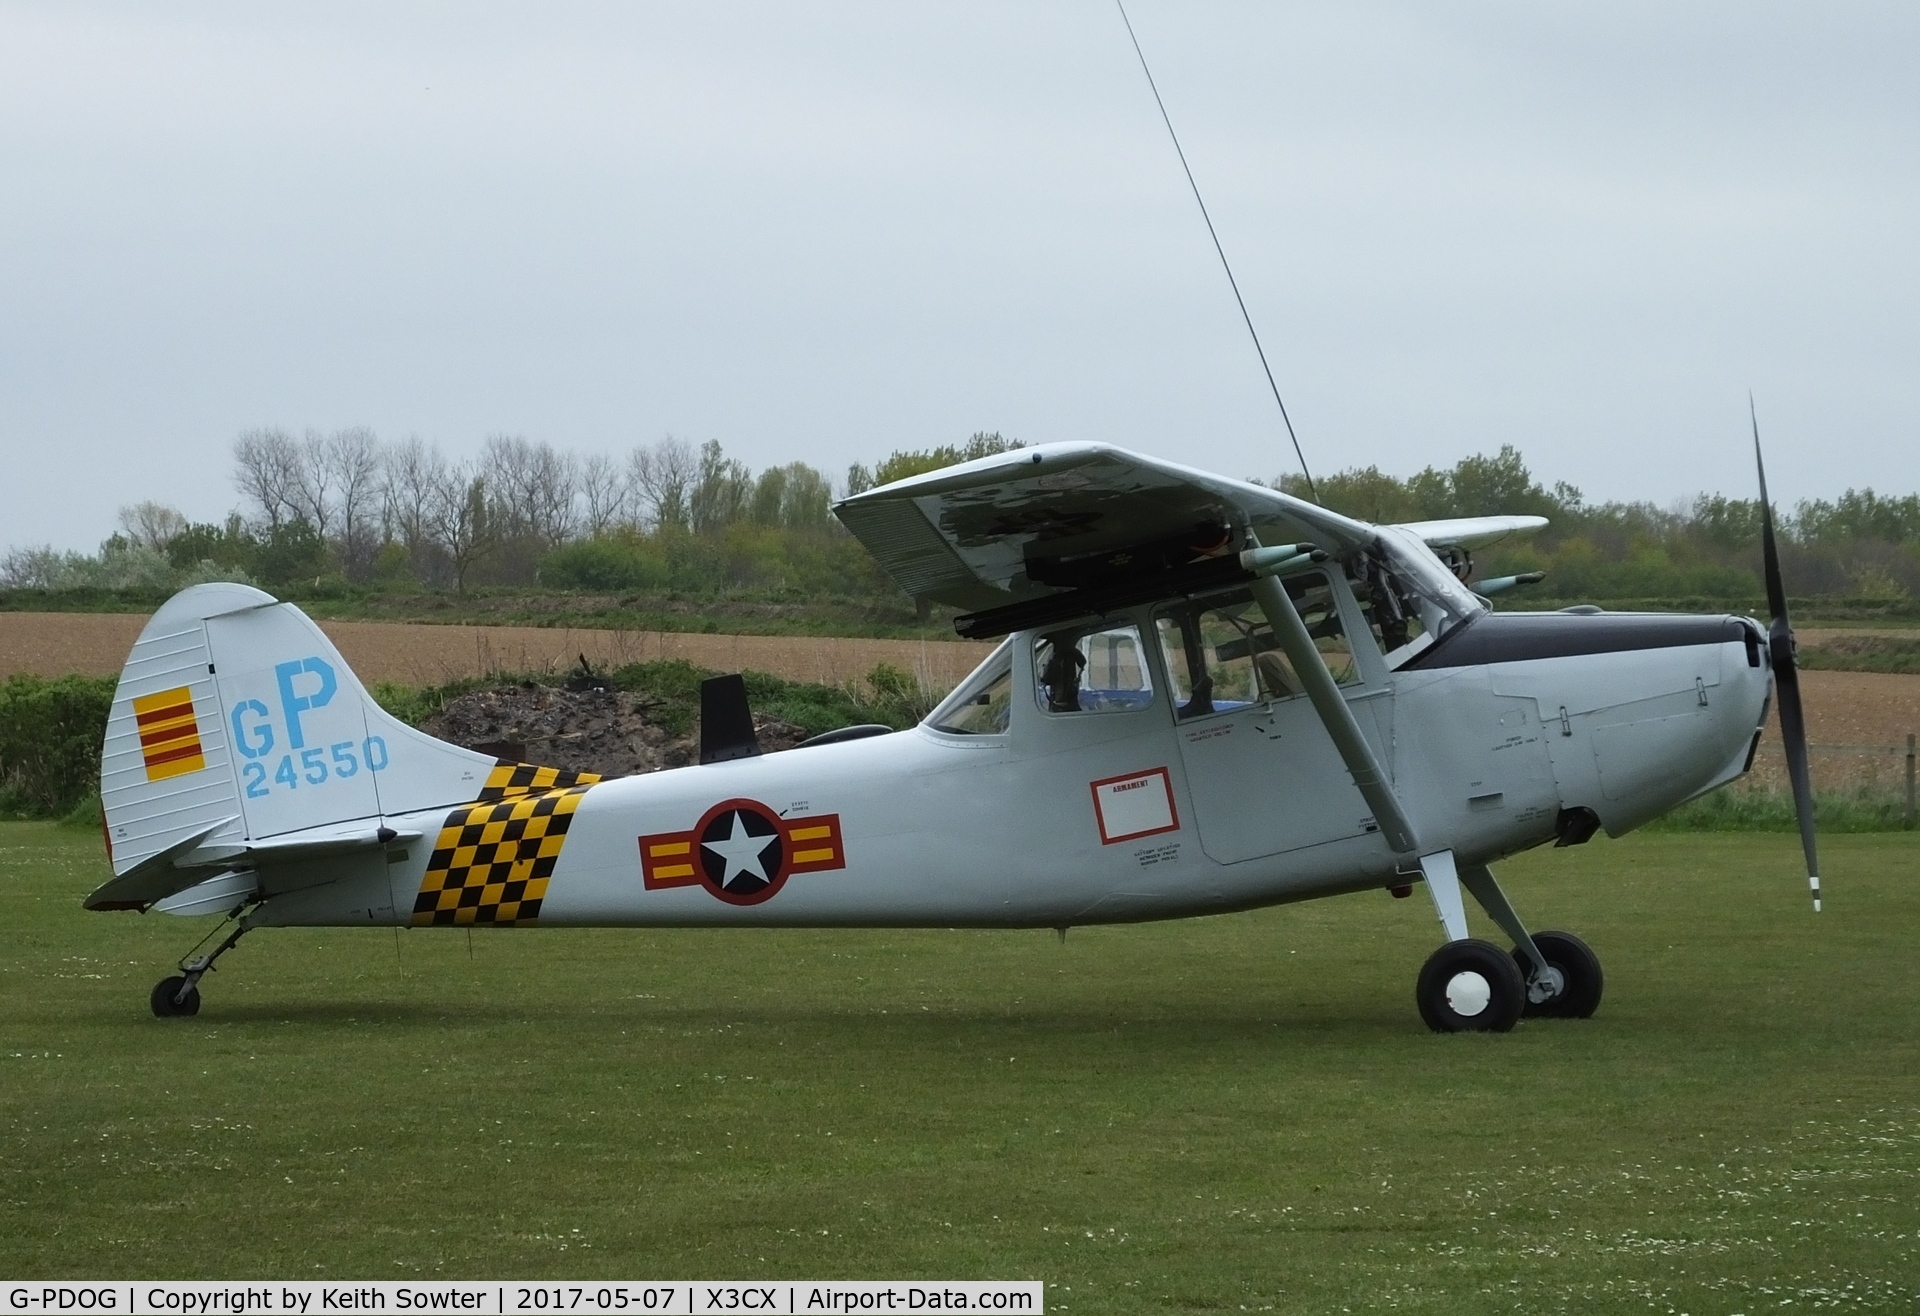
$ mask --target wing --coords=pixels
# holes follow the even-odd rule
[[[1249,528],[1266,544],[1309,543],[1338,557],[1374,541],[1374,528],[1270,488],[1221,477],[1102,444],[1056,443],[999,454],[886,485],[840,502],[833,510],[906,592],[968,610],[990,610],[1064,591],[1173,573],[1244,547]]]
[[[1471,550],[1482,548],[1514,535],[1527,536],[1537,532],[1548,524],[1547,518],[1536,516],[1500,515],[1409,523],[1401,527],[1415,534],[1436,550],[1455,547]]]

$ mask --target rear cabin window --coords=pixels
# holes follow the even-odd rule
[[[1305,688],[1249,591],[1241,590],[1164,607],[1156,614],[1155,625],[1169,677],[1170,693],[1180,720],[1303,695]],[[1325,574],[1310,573],[1287,578],[1283,583],[1335,681],[1344,685],[1358,680],[1351,649]]]
[[[1038,706],[1050,713],[1098,713],[1141,709],[1152,705],[1153,686],[1139,627],[1131,625],[1071,628],[1042,635],[1035,639],[1034,666]]]

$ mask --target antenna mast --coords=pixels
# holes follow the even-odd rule
[[[1310,493],[1316,502],[1319,496],[1265,353],[1193,174],[1182,149],[1139,42],[1121,0],[1115,0],[1118,8],[1194,195],[1254,345],[1303,473]]]

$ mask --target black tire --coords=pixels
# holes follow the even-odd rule
[[[1560,995],[1538,1004],[1527,1002],[1524,1012],[1529,1017],[1589,1018],[1595,1013],[1603,995],[1604,977],[1598,957],[1583,940],[1567,932],[1546,931],[1533,934],[1534,943],[1551,966],[1560,970],[1565,979],[1565,987]],[[1515,949],[1514,958],[1524,978],[1531,974],[1532,964],[1523,951]]]
[[[1521,1015],[1525,1002],[1525,981],[1511,956],[1499,947],[1483,940],[1471,939],[1448,943],[1433,954],[1422,968],[1417,982],[1416,999],[1422,1019],[1436,1032],[1486,1031],[1509,1032]]]
[[[173,976],[163,980],[155,986],[150,996],[150,1005],[154,1016],[162,1018],[196,1016],[200,1007],[200,996],[196,986],[187,989],[182,1000],[175,1001],[186,981],[183,976]]]

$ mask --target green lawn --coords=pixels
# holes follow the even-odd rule
[[[1051,1311],[1280,1310],[1748,1312],[1826,1308],[1912,1312],[1920,1279],[1920,835],[1855,835],[1826,840],[1827,912],[1811,914],[1789,836],[1673,834],[1534,853],[1502,870],[1523,914],[1588,937],[1610,976],[1597,1019],[1524,1023],[1510,1036],[1431,1036],[1419,1025],[1411,982],[1437,936],[1429,901],[1374,894],[1186,924],[1051,932],[477,932],[261,931],[209,978],[198,1020],[153,1020],[146,993],[202,928],[162,916],[84,914],[79,899],[104,873],[97,839],[46,824],[0,824],[8,920],[0,992],[0,1277],[956,1277],[1045,1279]]]

